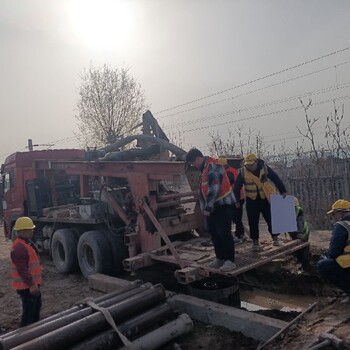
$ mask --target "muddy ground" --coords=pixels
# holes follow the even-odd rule
[[[270,264],[261,269],[245,274],[242,278],[242,291],[259,294],[258,288],[276,293],[301,294],[313,296],[316,302],[319,296],[323,296],[320,304],[300,322],[292,328],[268,348],[273,349],[305,349],[317,340],[317,335],[323,331],[330,331],[350,342],[350,305],[339,304],[340,291],[325,284],[318,277],[315,268],[309,273],[302,272],[293,257]],[[88,289],[87,281],[80,275],[64,275],[57,273],[51,260],[43,256],[44,268],[42,291],[43,298],[42,319],[70,307],[76,302],[89,296],[96,297],[102,293]],[[239,334],[230,332],[224,329],[196,323],[194,331],[190,334],[175,340],[182,350],[207,349],[225,350],[230,349],[256,349],[258,343]],[[19,298],[10,285],[9,264],[9,254],[11,243],[5,240],[0,226],[0,334],[17,328],[20,314]],[[312,261],[314,265],[320,255],[326,251],[330,236],[330,232],[311,232]],[[154,272],[153,268],[136,277],[145,281],[158,282],[159,274]],[[265,314],[273,317],[284,318],[287,322],[294,318],[296,314],[275,312],[269,310]],[[166,283],[165,288],[186,292],[185,287],[178,288],[171,277]],[[176,348],[173,343],[163,348],[169,350]],[[163,266],[161,276],[166,271]],[[170,277],[172,268],[168,269]]]

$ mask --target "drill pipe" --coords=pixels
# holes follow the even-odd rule
[[[192,330],[193,328],[193,322],[187,314],[180,314],[176,320],[172,321],[157,329],[133,341],[131,345],[122,347],[121,350],[150,350],[157,349],[171,340],[175,338]]]
[[[13,350],[62,350],[80,341],[89,335],[93,335],[98,333],[110,326],[101,312],[97,312],[53,331],[31,340],[12,349]],[[158,304],[165,299],[165,291],[162,285],[158,284],[121,302],[116,305],[111,306],[107,309],[115,320],[122,321],[148,309]]]
[[[136,338],[136,336],[145,330],[163,321],[174,314],[173,308],[167,303],[164,303],[133,318],[119,325],[118,328],[120,332],[130,339]],[[115,349],[124,345],[123,344],[117,333],[112,328],[92,338],[85,340],[78,345],[71,348],[68,350],[102,350]]]
[[[36,327],[36,323],[30,328],[19,329],[19,332],[3,339],[0,339],[0,350],[7,350],[29,341],[33,339],[77,321],[94,313],[95,311],[90,307],[86,307],[82,309],[78,307],[77,311],[72,312],[67,315],[48,321],[42,320],[41,324]],[[152,287],[152,284],[148,283],[136,288],[122,292],[111,298],[104,300],[98,304],[102,307],[107,307],[124,302],[124,300],[140,293]],[[113,295],[114,293],[109,294]]]
[[[39,321],[29,325],[12,331],[0,336],[0,344],[3,339],[16,335],[21,334],[25,331],[33,329],[38,327],[42,325],[73,313],[80,310],[85,307],[82,300],[81,303],[79,302],[74,306],[68,309],[61,312],[55,314]],[[137,280],[130,284],[130,286],[122,288],[122,289],[108,293],[94,299],[92,300],[98,305],[106,300],[122,294],[126,292],[140,287],[144,282]],[[143,285],[152,285],[147,283]]]

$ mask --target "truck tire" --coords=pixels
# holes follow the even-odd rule
[[[112,267],[112,256],[110,247],[107,240],[101,232],[97,231],[86,231],[80,238],[78,244],[78,260],[81,272],[86,279],[90,274],[98,273],[110,274]]]
[[[77,272],[79,269],[77,254],[78,239],[72,230],[66,229],[58,229],[53,235],[51,245],[51,252],[54,264],[57,270],[62,273],[70,273]]]

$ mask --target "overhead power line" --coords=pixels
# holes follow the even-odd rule
[[[199,109],[207,107],[221,103],[233,100],[237,98],[249,95],[258,92],[274,87],[288,83],[306,77],[330,70],[343,65],[350,64],[350,61],[344,61],[346,62],[339,63],[335,65],[329,66],[325,68],[301,75],[272,84],[256,89],[237,95],[229,97],[198,106],[177,112],[160,117],[158,117],[158,120],[176,116],[193,111]]]
[[[284,113],[304,108],[301,106],[296,106],[298,107],[294,107],[287,109],[281,110],[263,114],[248,117],[229,121],[216,124],[209,125],[182,131],[184,133],[186,133],[194,131],[202,130],[219,126],[227,125],[243,121],[255,119]],[[317,105],[320,105],[338,100],[340,101],[345,100],[350,98],[350,96],[346,95],[348,96],[337,97],[339,98],[325,100],[314,103],[309,107],[313,107]]]
[[[162,110],[155,113],[158,114],[166,112],[171,110],[198,102],[211,97],[219,95],[238,88],[243,87],[262,80],[272,77],[277,75],[312,63],[329,57],[346,51],[350,49],[350,46],[345,48],[341,49],[327,54],[298,64],[269,74],[249,81],[244,83],[239,84],[230,88],[225,89],[193,100]]]
[[[173,124],[163,127],[167,129],[175,127],[194,124],[205,121],[209,120],[216,119],[229,115],[239,114],[239,113],[257,109],[291,101],[310,96],[326,93],[337,90],[341,90],[350,87],[350,81],[349,81],[342,84],[334,86],[330,86],[319,90],[316,90],[299,95],[290,96],[280,99],[271,101],[256,105],[243,108],[236,110],[223,113],[195,119],[188,121]]]

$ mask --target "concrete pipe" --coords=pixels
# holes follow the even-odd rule
[[[142,332],[162,322],[172,316],[174,317],[174,312],[172,307],[168,303],[164,303],[133,318],[119,325],[118,328],[120,332],[130,339],[134,339]],[[70,350],[102,350],[115,349],[124,345],[118,335],[114,330],[110,329],[92,338],[88,339],[69,349]]]
[[[31,328],[27,327],[18,330],[18,332],[10,336],[0,340],[0,350],[8,350],[12,348],[48,333],[70,324],[94,313],[95,312],[91,307],[86,307],[82,309],[80,307],[72,312],[58,318],[55,318],[51,320],[42,320],[38,326],[35,322]],[[148,283],[130,290],[129,289],[121,293],[115,293],[116,295],[113,297],[105,299],[99,302],[99,306],[107,308],[109,307],[123,302],[127,299],[135,295],[139,294],[152,287],[152,284]],[[108,295],[115,295],[112,292]]]
[[[175,338],[186,333],[190,332],[193,328],[193,322],[187,314],[181,314],[176,320],[172,321],[157,329],[133,341],[131,345],[121,348],[121,350],[151,350],[156,349],[161,346],[165,344]]]
[[[100,311],[93,314],[78,320],[77,321],[67,325],[13,348],[11,350],[58,350],[65,349],[82,340],[89,336],[94,335],[104,330],[110,326]],[[162,285],[155,285],[142,292],[135,295],[114,305],[109,307],[108,310],[116,321],[118,323],[150,308],[161,302],[165,299],[165,291]]]

